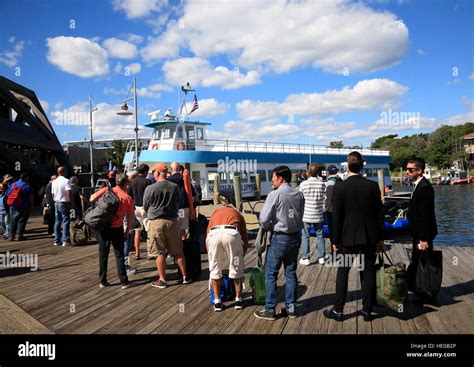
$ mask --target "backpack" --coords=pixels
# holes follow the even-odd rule
[[[78,220],[80,221],[72,221],[70,225],[70,235],[71,241],[73,245],[82,246],[87,245],[88,243],[89,238],[87,229],[85,225],[84,221]]]
[[[8,197],[7,201],[7,205],[10,206],[14,207],[16,209],[20,208],[22,204],[21,190],[24,185],[18,187],[15,181],[13,188]]]
[[[227,274],[223,274],[223,276],[220,287],[220,295],[219,295],[222,302],[227,301],[231,301],[235,299],[236,293],[234,281],[232,279],[231,280]],[[214,288],[210,287],[210,301],[213,305],[215,297],[214,294],[213,289]]]
[[[103,194],[97,201],[94,205],[87,210],[84,215],[84,223],[91,228],[96,231],[102,231],[108,228],[110,228],[111,222],[118,209],[120,202],[118,197],[112,190],[111,186],[109,184],[108,191]]]

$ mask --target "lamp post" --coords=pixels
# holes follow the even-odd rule
[[[89,95],[89,100],[88,98],[89,105],[90,135],[90,140],[89,144],[90,146],[90,178],[91,186],[93,189],[94,185],[94,175],[93,154],[93,128],[92,113],[98,109],[96,108],[92,108],[93,101],[91,95]]]
[[[133,129],[135,133],[135,168],[138,168],[139,164],[138,138],[138,134],[139,130],[138,125],[138,119],[137,102],[136,81],[135,77],[133,84],[130,88],[128,93],[126,99],[124,99],[121,107],[121,110],[117,112],[117,116],[118,115],[126,116],[135,115],[135,128]],[[128,109],[127,101],[134,99],[134,113],[130,112]],[[133,97],[128,98],[129,95],[132,88],[134,89]]]

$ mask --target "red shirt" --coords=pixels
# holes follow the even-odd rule
[[[123,226],[124,220],[125,215],[131,215],[134,211],[134,203],[132,198],[124,191],[119,187],[117,186],[113,188],[113,192],[116,194],[119,199],[120,203],[117,211],[112,220],[111,224],[111,228],[118,228]],[[96,199],[100,198],[104,193],[108,191],[108,187],[104,187],[93,195],[96,195]]]

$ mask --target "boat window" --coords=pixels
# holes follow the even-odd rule
[[[182,126],[178,126],[177,128],[176,139],[183,139],[184,135],[183,134],[183,128]]]
[[[201,128],[197,128],[196,131],[196,138],[199,139],[204,139],[203,129]]]
[[[384,172],[384,176],[390,176],[390,173],[387,167],[386,169],[385,167]]]
[[[190,129],[188,130],[187,131],[187,138],[189,139],[193,139],[195,138],[194,129]]]
[[[191,176],[193,181],[198,181],[199,183],[200,179],[200,171],[192,171],[192,172]]]
[[[261,182],[265,182],[267,181],[266,174],[265,170],[257,170],[257,173],[260,174]]]
[[[169,127],[165,127],[164,129],[163,127],[163,131],[162,138],[164,139],[168,139],[170,138],[172,134],[171,132],[171,128]]]
[[[219,175],[220,182],[227,182],[227,176],[226,172],[220,172]]]
[[[372,177],[373,173],[373,170],[371,168],[367,168],[363,171],[365,171],[367,177]]]
[[[269,181],[271,181],[273,174],[273,170],[268,170],[268,175]]]
[[[154,140],[158,140],[161,139],[161,135],[162,129],[160,128],[156,128],[154,132],[153,138]]]

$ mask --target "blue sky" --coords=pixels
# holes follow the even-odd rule
[[[283,2],[275,1],[209,1],[124,0],[80,1],[0,0],[0,11],[4,16],[0,25],[0,74],[34,90],[40,99],[61,141],[80,140],[88,137],[87,97],[91,94],[98,108],[94,115],[94,135],[104,138],[132,137],[133,119],[114,115],[133,80],[137,78],[140,126],[149,120],[148,112],[178,107],[178,86],[188,81],[196,88],[200,107],[191,117],[211,123],[209,138],[220,139],[296,142],[326,145],[333,140],[342,140],[347,144],[368,146],[373,139],[389,133],[404,135],[433,131],[442,124],[458,124],[474,120],[473,102],[474,94],[474,10],[472,1],[382,0],[354,2],[344,0]],[[145,137],[152,132],[145,128],[140,134]]]

